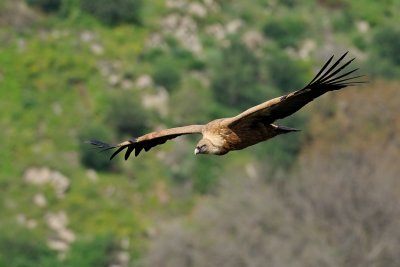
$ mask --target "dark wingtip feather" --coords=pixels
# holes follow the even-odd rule
[[[314,81],[320,77],[320,76],[328,66],[333,59],[334,57],[334,56],[333,54],[323,66],[320,70],[310,82],[306,87],[307,87],[313,83],[314,83]]]
[[[115,148],[115,146],[109,144],[96,140],[88,140],[83,143],[85,143],[93,145],[97,148],[101,149],[101,151],[103,151]]]
[[[348,86],[361,83],[365,83],[360,81],[354,80],[362,76],[352,76],[350,75],[359,69],[357,68],[346,72],[342,71],[347,67],[353,62],[355,58],[352,58],[340,65],[339,64],[341,63],[348,53],[348,51],[345,53],[329,67],[329,63],[332,61],[332,57],[327,61],[323,67],[319,72],[314,78],[305,88],[318,87],[316,88],[324,87],[327,91],[336,90]]]
[[[118,154],[126,148],[128,148],[125,155],[125,159],[126,161],[133,150],[134,150],[135,146],[134,144],[137,142],[137,139],[133,139],[129,140],[130,144],[123,144],[123,143],[116,145],[112,145],[105,143],[101,141],[95,140],[89,140],[84,142],[95,146],[97,148],[102,150],[100,151],[104,151],[116,148],[119,148],[110,156],[110,160],[111,160]]]
[[[126,161],[128,159],[131,153],[134,149],[135,147],[133,145],[129,145],[124,157]]]
[[[123,146],[119,147],[110,157],[110,161],[111,160],[119,153],[127,147],[128,146]]]

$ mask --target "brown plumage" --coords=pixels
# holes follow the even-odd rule
[[[111,145],[95,140],[87,141],[103,150],[118,149],[112,154],[111,159],[126,148],[125,160],[129,158],[130,154],[134,151],[135,156],[138,156],[142,150],[147,152],[152,148],[178,136],[190,134],[202,134],[203,138],[198,143],[195,149],[195,154],[204,154],[223,155],[233,150],[239,150],[266,140],[278,135],[299,130],[274,124],[275,121],[286,117],[294,113],[311,101],[329,91],[333,91],[363,82],[355,79],[362,76],[350,76],[358,69],[342,72],[354,59],[354,58],[341,65],[340,64],[347,54],[346,53],[330,66],[333,56],[328,60],[311,82],[301,89],[283,96],[275,98],[250,108],[234,117],[218,119],[210,122],[204,125],[193,125],[167,129],[150,133],[115,145]]]

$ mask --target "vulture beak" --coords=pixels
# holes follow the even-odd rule
[[[196,155],[200,153],[200,151],[198,147],[196,147],[194,151],[194,155]]]

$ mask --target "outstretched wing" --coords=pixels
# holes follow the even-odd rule
[[[191,125],[189,126],[177,127],[149,133],[140,137],[129,140],[115,145],[111,145],[97,140],[91,140],[86,142],[99,147],[103,151],[113,149],[118,149],[111,155],[110,160],[116,156],[119,153],[125,149],[127,149],[125,155],[125,160],[127,160],[132,152],[135,151],[135,156],[138,156],[143,149],[147,152],[152,148],[158,145],[163,144],[167,141],[182,135],[190,134],[194,134],[201,133],[204,125]]]
[[[363,76],[356,76],[350,75],[359,69],[353,69],[349,71],[343,71],[354,59],[354,58],[342,64],[341,63],[347,54],[349,52],[346,52],[334,63],[330,66],[334,56],[329,59],[310,83],[303,88],[299,90],[280,97],[275,98],[253,107],[232,118],[229,122],[229,126],[237,126],[243,123],[248,123],[260,121],[267,123],[272,123],[276,120],[284,118],[294,113],[313,100],[327,92],[341,89],[345,87],[355,85],[363,82],[356,79]]]

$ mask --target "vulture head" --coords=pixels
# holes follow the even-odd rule
[[[216,146],[215,147],[209,139],[207,139],[204,138],[200,140],[196,146],[194,153],[195,155],[200,154],[218,154],[219,150]]]

